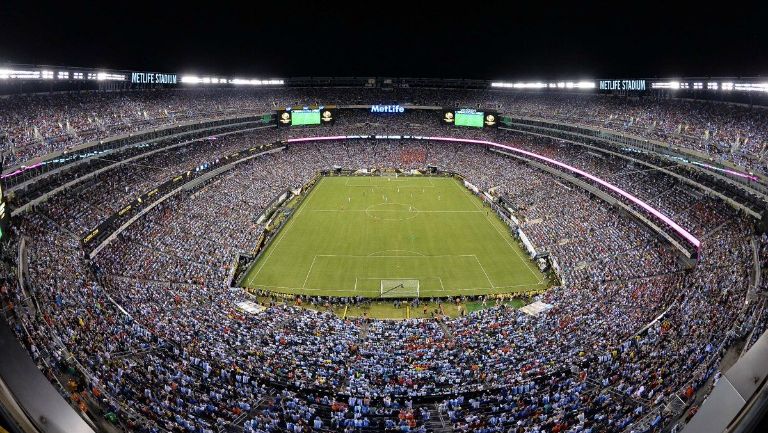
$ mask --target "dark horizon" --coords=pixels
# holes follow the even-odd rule
[[[538,7],[516,6],[507,2],[468,2],[458,8],[455,4],[375,3],[348,5],[297,2],[242,6],[232,5],[170,7],[165,3],[125,3],[76,9],[67,4],[0,4],[0,27],[5,35],[0,46],[0,64],[16,63],[256,77],[339,76],[384,76],[535,80],[627,77],[768,76],[768,37],[761,6],[717,8],[649,4],[593,7],[581,5]]]

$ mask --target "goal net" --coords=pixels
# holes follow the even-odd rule
[[[380,297],[385,298],[396,298],[419,297],[419,280],[415,279],[382,279],[380,287]]]

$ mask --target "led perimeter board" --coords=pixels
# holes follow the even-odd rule
[[[335,109],[321,106],[319,107],[298,107],[294,108],[288,107],[286,109],[278,111],[278,126],[288,126],[292,127],[301,126],[328,125],[333,124],[335,120]]]
[[[441,123],[449,125],[453,125],[463,127],[483,128],[486,127],[496,127],[498,122],[498,114],[494,112],[485,112],[472,109],[444,109],[442,111],[442,119]]]
[[[5,200],[4,193],[4,189],[0,181],[0,242],[8,239],[9,233],[10,211]],[[0,163],[0,169],[3,167]]]

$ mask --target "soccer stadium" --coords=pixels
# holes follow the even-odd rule
[[[693,433],[757,431],[768,407],[768,283],[761,278],[768,256],[768,88],[765,78],[727,76],[647,78],[643,75],[562,79],[405,78],[394,76],[323,76],[193,73],[138,63],[134,69],[35,64],[0,60],[0,306],[0,432],[278,433],[383,432],[450,433]]]

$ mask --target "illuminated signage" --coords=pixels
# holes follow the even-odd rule
[[[517,82],[513,83],[509,82],[492,82],[490,87],[503,88],[526,89],[594,89],[596,84],[592,81],[581,81],[577,82],[569,81],[552,82],[548,83],[538,81],[540,82]]]
[[[646,80],[599,80],[599,90],[618,90],[641,91],[646,91]]]
[[[478,111],[474,109],[461,109],[455,111],[454,116],[454,124],[457,126],[463,126],[483,128],[484,122],[485,113]],[[490,115],[491,124],[495,124],[495,117]]]
[[[292,127],[308,125],[330,125],[334,123],[335,119],[335,114],[333,109],[328,107],[320,106],[318,107],[308,107],[296,108],[286,107],[285,111],[278,111],[277,121],[279,126],[292,126]]]
[[[91,241],[99,232],[99,230],[98,228],[94,230],[82,240],[83,243],[87,243]]]
[[[7,206],[4,197],[3,188],[0,183],[0,240],[4,237],[6,232],[8,228],[8,221],[9,215],[8,216]],[[0,162],[0,170],[2,170],[2,165]]]
[[[371,105],[371,113],[405,113],[405,108],[399,105]]]
[[[139,72],[132,72],[131,75],[131,82],[139,84],[177,84],[177,78],[176,74],[149,73]]]

